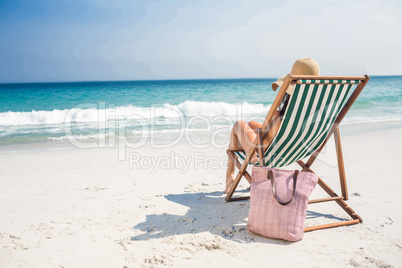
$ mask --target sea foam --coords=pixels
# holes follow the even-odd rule
[[[141,117],[146,120],[152,118],[178,118],[184,116],[186,117],[198,115],[208,116],[246,114],[265,114],[268,110],[270,105],[256,104],[252,104],[245,102],[235,104],[220,102],[206,102],[186,101],[177,105],[167,103],[162,106],[156,107],[121,106],[110,109],[99,109],[91,108],[85,109],[79,108],[75,108],[63,110],[42,111],[20,112],[6,112],[0,113],[0,126],[42,125],[51,125],[71,123],[88,123],[103,122],[115,119],[124,119],[132,117]]]

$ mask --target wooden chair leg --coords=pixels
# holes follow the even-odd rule
[[[239,161],[238,158],[233,151],[228,150],[227,153],[228,155],[234,162],[236,166],[239,170],[241,169],[242,165]],[[249,183],[251,184],[251,176],[247,171],[247,169],[244,173],[244,176]]]
[[[344,200],[348,200],[348,195],[346,179],[344,164],[343,157],[342,148],[341,144],[339,126],[334,133],[334,137],[336,150],[338,166],[338,168],[340,180],[342,195],[344,198]]]
[[[249,196],[241,197],[234,198],[232,197],[240,181],[243,176],[246,178],[249,183],[251,183],[251,178],[250,174],[246,171],[247,165],[242,169],[243,168],[241,163],[240,163],[236,157],[236,156],[233,151],[229,150],[226,151],[228,155],[234,162],[239,171],[235,179],[235,180],[230,188],[229,192],[226,197],[225,199],[227,202],[234,201],[250,199],[250,197]]]
[[[317,184],[331,197],[329,198],[325,198],[318,200],[312,200],[308,203],[314,203],[323,202],[331,200],[336,202],[352,219],[352,220],[338,222],[315,226],[307,227],[305,228],[305,232],[321,229],[329,228],[347,225],[355,224],[363,221],[360,216],[356,214],[354,210],[346,204],[343,197],[339,197],[320,177]],[[306,165],[303,161],[300,160],[296,162],[302,167],[303,171],[305,171],[314,173],[314,171]]]
[[[360,222],[358,219],[354,220],[344,221],[332,223],[307,227],[304,228],[304,232],[308,232],[323,229],[332,228],[336,227],[349,225],[356,224]]]

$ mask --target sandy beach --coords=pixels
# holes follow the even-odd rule
[[[402,123],[377,123],[342,126],[341,132],[350,199],[348,203],[365,221],[361,224],[306,233],[302,241],[293,243],[265,238],[251,233],[246,230],[249,201],[225,203],[223,194],[226,154],[224,149],[212,147],[197,149],[184,142],[169,148],[159,149],[146,145],[138,149],[126,149],[123,156],[117,148],[101,148],[87,149],[65,148],[51,150],[51,146],[42,150],[28,146],[9,148],[3,147],[0,156],[0,267],[153,267],[162,266],[185,267],[244,267],[248,265],[258,267],[402,267],[402,211],[399,207],[402,203],[401,165]],[[334,144],[330,141],[323,155],[313,166],[314,170],[339,191]],[[309,205],[306,225],[329,222],[347,218],[346,214],[331,203]],[[312,197],[326,197],[318,188],[313,193]],[[247,191],[248,183],[244,180],[240,187],[243,192]]]

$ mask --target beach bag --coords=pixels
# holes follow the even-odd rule
[[[304,225],[308,203],[308,199],[316,185],[319,177],[314,173],[295,170],[286,170],[276,169],[260,166],[253,166],[252,171],[252,181],[250,191],[250,206],[248,218],[247,229],[252,232],[266,237],[291,241],[298,241],[303,238],[304,230]]]

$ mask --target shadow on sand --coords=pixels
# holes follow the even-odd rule
[[[282,240],[268,239],[264,237],[250,233],[246,228],[249,205],[249,201],[225,202],[222,192],[211,192],[207,193],[200,192],[196,193],[171,194],[164,197],[169,201],[185,206],[189,208],[185,215],[159,214],[146,215],[146,221],[138,224],[132,228],[142,231],[143,233],[139,235],[131,237],[131,241],[146,240],[157,238],[161,238],[178,235],[208,232],[226,239],[243,243],[255,242],[255,241],[282,245],[286,245],[290,243]],[[323,214],[312,211],[307,211],[307,219],[313,219],[322,217],[335,220],[345,220],[329,214]]]

